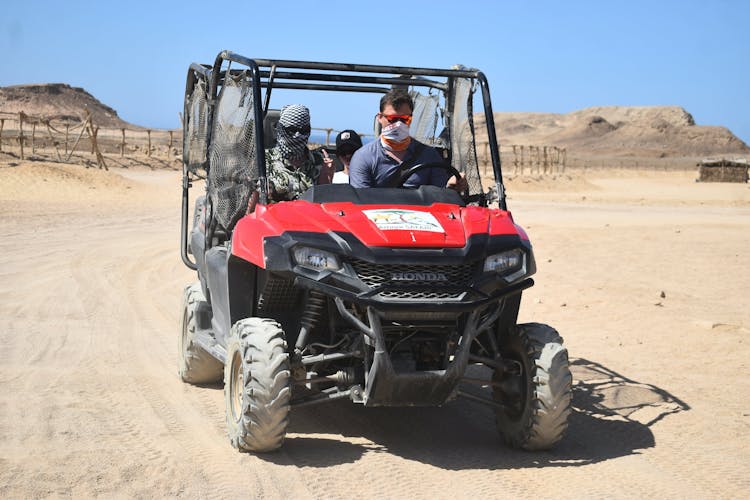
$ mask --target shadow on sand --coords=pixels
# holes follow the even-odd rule
[[[387,453],[450,470],[473,469],[510,469],[534,467],[573,466],[594,463],[632,454],[656,446],[651,427],[664,417],[691,409],[687,404],[655,385],[634,381],[595,362],[583,359],[573,359],[570,364],[574,379],[573,392],[573,408],[566,437],[550,452],[529,452],[514,450],[504,445],[496,430],[492,409],[479,404],[460,399],[440,408],[366,408],[343,401],[323,405],[293,409],[283,454],[261,455],[266,460],[289,464],[289,459],[298,466],[323,467],[353,462],[370,453]],[[480,372],[470,376],[483,376]]]

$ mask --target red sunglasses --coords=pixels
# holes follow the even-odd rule
[[[399,121],[404,123],[410,125],[412,119],[412,115],[385,114],[381,113],[380,115],[386,119],[389,123],[393,123]]]

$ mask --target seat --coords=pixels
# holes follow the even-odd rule
[[[276,124],[278,123],[280,116],[280,109],[269,109],[266,114],[263,121],[264,148],[267,149],[273,148],[276,144]]]

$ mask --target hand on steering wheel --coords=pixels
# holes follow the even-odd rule
[[[454,176],[457,180],[455,189],[464,197],[468,196],[468,186],[465,182],[461,182],[463,178],[460,172],[455,168],[447,163],[439,162],[428,162],[415,165],[403,172],[394,187],[402,187],[411,176],[417,172],[430,168],[439,168],[446,171],[449,175],[449,179]],[[460,189],[463,183],[464,188],[463,193]]]

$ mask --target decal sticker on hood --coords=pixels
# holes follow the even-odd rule
[[[371,221],[381,230],[412,230],[444,233],[444,229],[437,220],[431,213],[410,210],[388,209],[363,210],[367,218]]]

